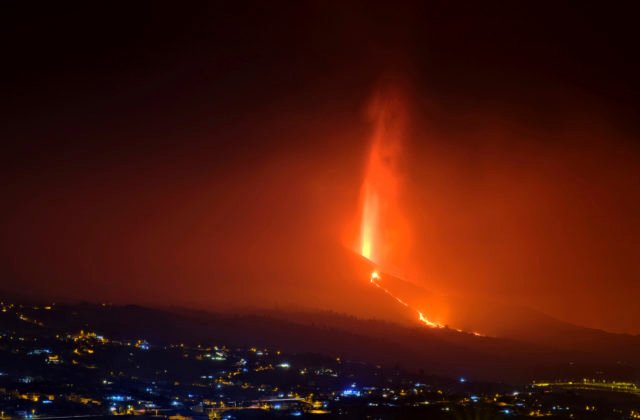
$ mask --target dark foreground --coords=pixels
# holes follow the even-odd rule
[[[480,419],[545,417],[550,418],[625,419],[640,418],[640,392],[632,382],[617,382],[577,378],[517,385],[485,382],[469,377],[446,378],[403,369],[400,365],[378,365],[345,358],[339,354],[295,353],[258,345],[248,346],[219,342],[213,331],[209,341],[159,342],[127,332],[127,325],[121,325],[116,336],[94,327],[95,319],[85,318],[86,308],[49,305],[21,305],[4,302],[0,309],[0,419],[19,418],[31,419],[124,417],[185,418],[301,418]]]

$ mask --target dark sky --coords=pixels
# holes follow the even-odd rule
[[[636,15],[620,3],[589,6],[581,2],[217,2],[26,3],[4,1],[0,15],[2,139],[2,234],[0,244],[1,287],[31,296],[220,307],[300,304],[375,313],[361,298],[341,290],[351,279],[343,245],[353,231],[371,127],[363,110],[380,85],[395,81],[407,91],[410,127],[405,144],[407,194],[403,204],[412,223],[411,266],[413,281],[439,293],[495,298],[530,306],[577,324],[640,334],[640,242],[639,93]]]

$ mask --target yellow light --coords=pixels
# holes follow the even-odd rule
[[[427,319],[422,313],[423,312],[418,311],[419,319],[422,322],[428,326],[434,328],[444,328],[444,326],[440,324],[433,322]]]

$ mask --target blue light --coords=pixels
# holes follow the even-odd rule
[[[466,378],[462,377],[460,377],[459,380],[460,383],[464,383],[466,382]]]
[[[359,397],[362,395],[361,394],[360,390],[352,388],[349,388],[342,391],[342,396],[347,397]]]

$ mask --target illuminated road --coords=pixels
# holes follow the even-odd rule
[[[533,383],[532,385],[537,388],[551,388],[574,389],[615,392],[640,395],[640,388],[634,383],[629,382],[599,381],[587,379],[583,379],[582,381],[568,381],[564,382],[560,381],[556,382],[541,382]]]

